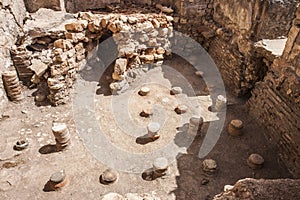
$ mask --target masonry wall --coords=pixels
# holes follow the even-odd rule
[[[258,118],[261,123],[267,127],[269,136],[272,143],[276,144],[279,149],[281,159],[285,162],[292,174],[296,177],[300,178],[300,106],[300,7],[298,7],[295,20],[293,21],[293,25],[289,33],[288,40],[282,57],[275,60],[264,80],[256,84],[255,88],[252,92],[252,96],[249,101],[249,103],[251,114]]]
[[[266,135],[271,139],[271,143],[278,147],[279,156],[286,164],[291,173],[298,178],[300,174],[299,155],[300,133],[299,79],[300,71],[299,44],[300,40],[299,33],[300,22],[299,17],[299,7],[298,10],[298,18],[294,20],[298,2],[293,0],[281,1],[271,1],[222,0],[206,1],[201,1],[189,2],[185,1],[181,2],[181,7],[176,6],[175,28],[180,31],[190,35],[204,46],[208,51],[219,68],[228,91],[240,96],[247,95],[252,91],[252,96],[249,101],[249,105],[252,115],[267,128]],[[261,39],[275,39],[283,36],[289,38],[282,58],[277,58],[269,52],[258,49],[254,44]],[[190,16],[191,11],[185,12],[180,8],[188,8],[194,6],[206,7],[201,14]]]
[[[221,33],[219,36],[213,38],[209,46],[211,47],[209,50],[216,63],[219,67],[225,82],[236,95],[245,95],[253,88],[256,82],[261,80],[267,70],[267,66],[262,61],[262,59],[265,55],[258,54],[254,43],[261,39],[274,39],[282,36],[286,37],[291,26],[291,22],[295,12],[296,2],[292,1],[283,3],[272,3],[272,1],[231,1],[227,0],[223,1],[219,0],[214,0],[214,13],[213,17]],[[278,18],[273,17],[278,14]]]
[[[61,10],[61,2],[64,0],[24,0],[25,5],[28,12],[36,12],[38,9],[43,8],[47,8],[55,10]]]

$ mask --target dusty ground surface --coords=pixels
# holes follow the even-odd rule
[[[227,110],[225,128],[232,119],[237,118],[243,120],[245,124],[243,136],[234,138],[228,135],[226,128],[222,131],[220,138],[216,145],[207,157],[216,160],[218,164],[218,169],[216,174],[212,176],[205,175],[201,169],[202,159],[198,159],[198,152],[210,120],[216,120],[215,115],[207,110],[210,103],[207,92],[203,92],[205,88],[203,80],[194,74],[195,70],[180,59],[174,57],[174,60],[165,62],[185,78],[193,88],[198,98],[204,100],[200,104],[206,119],[203,129],[198,134],[192,144],[171,165],[170,174],[164,178],[151,181],[143,180],[141,173],[129,173],[121,172],[118,182],[112,185],[102,185],[99,181],[99,176],[108,166],[98,160],[94,156],[85,146],[76,130],[76,126],[73,120],[72,103],[60,107],[42,106],[36,106],[31,95],[35,90],[24,89],[26,99],[18,104],[10,103],[0,123],[0,199],[100,199],[104,195],[110,192],[116,192],[121,194],[132,193],[154,193],[162,199],[194,200],[205,199],[211,199],[217,194],[223,191],[223,186],[229,184],[233,185],[237,180],[248,177],[253,178],[266,178],[270,179],[290,177],[289,173],[277,159],[276,150],[269,146],[264,136],[265,129],[257,125],[254,119],[248,116],[247,108],[243,101],[228,97],[229,103]],[[168,95],[168,88],[172,85],[176,85],[179,78],[165,71],[157,71],[149,71],[149,80],[151,80],[151,73],[155,72],[155,80],[166,81],[161,84],[147,84],[155,93],[147,99],[141,97],[136,93],[138,84],[127,91],[131,93],[128,103],[129,107],[128,112],[132,118],[134,124],[144,127],[151,119],[143,119],[138,115],[142,106],[150,104],[159,104],[164,111],[166,122],[162,129],[161,138],[155,142],[144,145],[137,144],[134,136],[128,133],[127,129],[118,124],[114,114],[111,110],[111,96],[104,92],[95,94],[95,105],[97,116],[94,122],[102,127],[107,136],[115,146],[130,152],[148,153],[163,146],[177,136],[176,128],[185,122],[182,117],[177,115],[173,110],[180,98]],[[56,144],[51,129],[53,120],[58,120],[66,122],[70,130],[72,143],[69,150],[62,152],[49,152],[49,144]],[[44,192],[43,189],[51,174],[63,168],[70,178],[70,183],[63,190],[54,192]],[[259,170],[252,170],[247,166],[246,159],[252,153],[260,153],[266,161],[264,167]],[[14,151],[13,147],[16,141],[21,138],[28,138],[30,142],[29,148],[22,151]],[[196,104],[191,103],[186,117],[194,112],[193,108]],[[185,103],[193,98],[187,95],[182,94]],[[165,104],[161,100],[167,98],[169,102]],[[204,179],[207,184],[202,184]]]

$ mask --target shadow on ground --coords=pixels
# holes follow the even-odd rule
[[[268,144],[264,135],[265,129],[259,126],[253,118],[249,117],[246,106],[242,104],[238,104],[227,107],[227,116],[224,129],[218,142],[214,148],[206,158],[210,158],[216,160],[218,167],[216,174],[208,176],[201,170],[201,165],[204,158],[198,158],[198,153],[204,137],[201,137],[201,133],[204,136],[209,124],[207,123],[203,125],[201,132],[199,131],[192,144],[188,149],[188,153],[178,156],[177,162],[179,173],[180,174],[176,179],[177,185],[178,187],[173,191],[177,200],[200,200],[211,199],[217,194],[222,192],[225,185],[234,185],[234,183],[240,179],[247,178],[254,178],[258,179],[262,178],[267,179],[290,178],[291,176],[283,165],[278,159],[276,149]],[[243,136],[238,137],[233,137],[228,135],[226,128],[228,123],[235,118],[241,119],[245,124]],[[265,164],[263,168],[258,170],[253,170],[248,167],[246,161],[246,160],[251,153],[259,153],[265,158]]]

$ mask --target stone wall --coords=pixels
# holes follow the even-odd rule
[[[300,143],[300,123],[299,125],[300,117],[300,7],[298,7],[296,14],[296,18],[293,22],[293,25],[289,33],[287,42],[282,57],[275,59],[264,80],[256,84],[255,88],[252,92],[252,96],[249,102],[251,112],[268,130],[268,136],[273,144],[277,144],[280,153],[279,156],[285,162],[292,174],[296,177],[300,178],[300,151],[299,147]]]
[[[261,80],[267,71],[267,66],[262,60],[264,56],[257,53],[254,44],[261,39],[274,39],[283,36],[287,36],[288,31],[291,27],[291,23],[296,6],[296,1],[290,1],[228,1],[214,0],[214,13],[213,17],[217,27],[216,36],[209,43],[209,51],[220,70],[223,75],[224,80],[228,87],[238,95],[243,95],[248,93],[254,86],[256,82]]]
[[[21,80],[29,82],[38,89],[36,100],[45,100],[46,95],[53,105],[59,105],[65,103],[70,100],[70,90],[73,86],[77,73],[85,63],[87,56],[96,56],[91,53],[97,46],[103,35],[112,36],[114,42],[116,46],[117,56],[110,61],[112,62],[116,59],[111,87],[112,92],[117,92],[122,90],[124,86],[128,84],[130,73],[126,73],[133,69],[138,68],[140,64],[155,63],[159,64],[164,59],[164,55],[170,55],[170,45],[169,38],[173,33],[173,29],[172,25],[173,17],[163,15],[153,14],[149,15],[145,14],[93,14],[89,12],[82,12],[77,15],[71,15],[67,16],[61,12],[57,12],[46,9],[41,9],[32,16],[33,20],[28,20],[25,27],[25,36],[20,44],[13,47],[11,51],[14,64],[19,74]],[[44,19],[51,15],[57,15],[54,19],[44,23]]]
[[[190,36],[201,44],[210,54],[219,68],[228,89],[236,95],[244,95],[249,94],[256,82],[261,80],[265,75],[268,66],[263,60],[264,54],[257,53],[257,49],[254,44],[261,39],[273,39],[283,36],[287,36],[295,10],[297,2],[292,0],[286,1],[248,1],[244,0],[240,1],[236,0],[205,0],[185,1],[176,0],[172,1],[166,1],[164,5],[170,5],[174,10],[174,25],[175,29]],[[274,15],[278,17],[274,21]]]
[[[61,3],[64,0],[24,0],[25,5],[28,12],[36,12],[38,9],[43,8],[48,8],[54,10],[61,10],[63,9]]]
[[[267,65],[262,61],[264,55],[256,54],[256,50],[253,44],[262,39],[274,39],[283,36],[287,36],[296,6],[297,0],[287,0],[281,1],[269,0],[265,1],[255,0],[251,1],[245,0],[240,1],[236,0],[165,0],[161,1],[155,0],[115,0],[111,1],[105,0],[95,1],[63,0],[64,4],[68,12],[75,12],[89,10],[102,10],[106,8],[110,5],[119,5],[124,6],[133,4],[142,5],[151,5],[153,8],[158,3],[171,8],[174,10],[175,28],[179,31],[187,34],[191,36],[203,45],[209,52],[219,67],[227,87],[237,95],[242,95],[249,94],[256,82],[261,80],[267,71]],[[34,2],[34,0],[26,0]]]
[[[69,12],[76,12],[89,10],[93,10],[102,9],[106,7],[106,6],[110,4],[121,3],[121,0],[91,0],[87,1],[77,0],[64,0],[65,2],[66,11]]]
[[[5,106],[5,104],[7,101],[6,94],[3,87],[2,80],[2,72],[11,66],[12,62],[10,56],[10,50],[11,46],[13,46],[17,39],[17,37],[23,26],[23,20],[25,16],[26,10],[25,12],[25,7],[23,1],[19,0],[0,0],[0,20],[1,18],[0,25],[0,77],[1,75],[0,82],[0,118]]]

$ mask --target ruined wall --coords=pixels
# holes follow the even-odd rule
[[[44,101],[47,97],[53,105],[58,105],[66,103],[70,100],[70,91],[73,86],[77,73],[85,63],[87,57],[96,60],[101,60],[93,53],[103,36],[108,37],[112,36],[114,44],[108,48],[113,52],[116,45],[116,57],[112,54],[106,56],[110,58],[110,65],[117,58],[112,80],[106,80],[113,83],[111,89],[113,93],[123,89],[128,83],[130,74],[135,74],[127,72],[134,68],[138,68],[140,64],[151,63],[161,63],[165,55],[170,55],[170,42],[168,38],[172,36],[173,32],[172,22],[174,17],[163,15],[153,14],[149,15],[145,14],[93,14],[90,12],[81,12],[76,15],[71,14],[67,15],[62,12],[57,12],[47,9],[41,9],[31,16],[33,20],[27,20],[25,27],[25,35],[19,44],[13,47],[11,51],[14,64],[19,74],[20,79],[29,83],[33,86],[37,87],[36,97],[36,101]],[[96,63],[92,66],[99,66],[103,63]],[[57,17],[46,20],[49,16],[54,16]],[[96,82],[101,77],[95,77]]]
[[[24,4],[22,0],[0,0],[0,57],[0,77],[2,72],[12,65],[12,62],[10,56],[10,48],[14,44],[21,29],[23,25],[23,21],[26,12]],[[4,91],[2,82],[2,78],[0,78],[0,118],[7,100],[5,91]]]
[[[36,12],[38,9],[43,8],[48,8],[54,10],[61,10],[61,1],[64,1],[62,0],[24,0],[25,5],[28,12]]]
[[[106,7],[107,5],[117,3],[121,3],[121,0],[91,0],[87,1],[77,0],[64,0],[65,2],[66,11],[69,12],[76,12],[90,10],[102,9]]]
[[[88,1],[70,0],[61,0],[64,4],[67,12],[76,12],[80,11],[105,9],[110,5],[125,5],[129,6],[133,4],[144,5],[150,5],[154,8],[157,2],[173,9],[173,13],[176,30],[188,34],[204,46],[209,52],[219,67],[228,88],[237,95],[243,95],[248,94],[254,86],[256,82],[261,80],[267,71],[267,66],[263,61],[263,55],[257,54],[253,44],[259,40],[264,39],[272,39],[287,35],[296,6],[297,0],[286,0],[282,1],[270,0],[265,1],[255,0],[250,1],[246,0],[239,1],[235,0],[167,0],[160,1],[156,0],[115,0],[111,1],[105,0],[101,0],[97,1],[93,0]],[[51,3],[55,1],[45,1],[26,0],[26,2],[32,2],[31,4],[36,6],[38,1],[45,6],[45,2]],[[60,3],[56,0],[56,4]]]
[[[300,123],[299,125],[300,117],[300,7],[298,7],[295,20],[293,21],[293,25],[290,31],[283,56],[275,60],[264,80],[256,84],[255,88],[252,92],[252,96],[249,102],[251,112],[268,130],[267,134],[270,138],[272,143],[277,144],[280,153],[279,155],[286,164],[291,172],[296,177],[300,178],[300,139]]]
[[[272,140],[271,144],[278,144],[280,155],[288,167],[295,176],[299,177],[299,143],[300,145],[299,136],[300,131],[299,124],[300,117],[299,102],[299,40],[299,18],[293,22],[298,2],[293,0],[277,1],[216,0],[212,1],[178,1],[175,7],[176,12],[174,19],[176,29],[190,35],[204,46],[208,51],[219,68],[229,92],[233,92],[237,95],[243,95],[247,94],[254,88],[249,104],[253,115],[259,119],[269,130],[268,134]],[[276,59],[279,55],[274,55],[267,51],[262,51],[256,46],[256,42],[262,39],[275,39],[283,36],[288,37],[289,34],[289,38],[282,59]],[[199,8],[206,7],[202,13],[190,18],[189,14],[193,12],[184,12],[181,8],[188,8],[194,6]],[[212,11],[208,8],[214,7]],[[293,29],[290,28],[294,22]]]
[[[292,18],[295,11],[296,5],[296,1],[244,1],[214,0],[214,13],[213,17],[218,27],[216,34],[217,36],[212,39],[209,46],[209,51],[220,70],[223,75],[224,80],[228,87],[238,95],[243,95],[248,93],[254,86],[257,81],[261,80],[267,71],[267,67],[264,62],[262,62],[264,55],[257,54],[254,43],[261,39],[273,39],[282,36],[286,36],[291,25]]]
[[[236,95],[243,95],[248,94],[254,86],[256,82],[261,80],[264,76],[268,67],[264,60],[265,54],[260,54],[254,44],[261,39],[272,39],[287,35],[291,25],[297,2],[293,0],[279,1],[262,1],[256,0],[250,1],[244,0],[240,1],[236,0],[203,0],[185,1],[176,0],[164,3],[172,6],[175,11],[174,15],[175,29],[190,36],[201,44],[210,54],[219,68],[229,92],[230,90]],[[274,61],[271,58],[270,62]]]
[[[174,5],[172,0],[91,0],[87,1],[75,0],[64,0],[66,11],[71,12],[75,12],[91,10],[100,10],[105,8],[110,5],[115,4],[127,5],[128,6],[132,4],[141,5],[154,5],[157,3],[163,4],[169,6]]]

